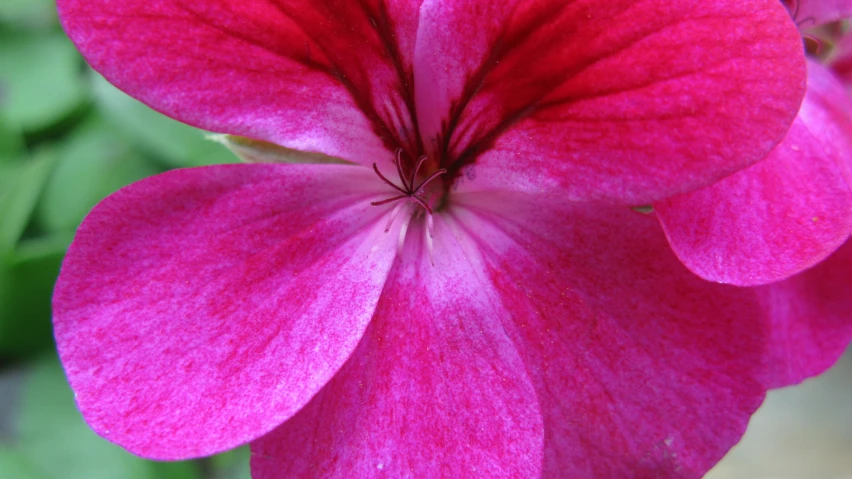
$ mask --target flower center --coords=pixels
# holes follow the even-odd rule
[[[422,196],[425,192],[424,187],[437,178],[447,172],[443,167],[435,171],[415,186],[414,184],[418,173],[423,164],[427,159],[426,155],[420,156],[407,179],[404,173],[401,160],[402,150],[398,148],[395,163],[402,187],[397,185],[382,174],[378,168],[376,163],[373,163],[373,168],[376,173],[382,180],[401,194],[381,201],[371,202],[372,205],[377,206],[394,202],[405,199],[413,201],[421,206],[431,215],[433,212],[426,199]]]
[[[429,199],[425,197],[426,193],[425,187],[438,177],[448,172],[445,168],[439,168],[415,185],[420,169],[427,159],[425,155],[419,157],[409,175],[405,174],[402,163],[402,149],[398,149],[394,161],[402,186],[396,184],[381,173],[376,163],[373,163],[373,169],[380,179],[397,191],[399,194],[383,200],[371,202],[372,206],[378,206],[398,202],[390,214],[385,232],[389,231],[396,218],[403,209],[408,209],[400,229],[397,250],[398,254],[401,253],[409,223],[418,214],[424,214],[426,218],[425,238],[430,257],[432,260],[433,218],[432,220],[433,210],[429,203]]]

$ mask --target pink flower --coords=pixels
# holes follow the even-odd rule
[[[808,89],[796,119],[786,137],[767,158],[706,188],[669,198],[654,204],[654,209],[676,254],[690,270],[709,280],[740,285],[760,285],[791,278],[771,287],[772,333],[775,339],[770,366],[774,371],[766,383],[773,387],[787,386],[822,372],[838,359],[852,339],[852,302],[843,299],[851,287],[852,247],[849,237],[852,232],[852,104],[835,74],[815,59],[808,59]],[[852,14],[852,1],[792,1],[791,14],[802,28],[814,27]],[[832,28],[818,33],[833,33]]]
[[[813,59],[808,64],[808,90],[797,117],[784,141],[764,160],[709,187],[658,202],[655,208],[675,252],[693,272],[709,280],[740,285],[765,284],[789,277],[823,260],[847,240],[852,232],[852,105],[841,84],[828,69]],[[793,17],[802,28],[817,26],[852,14],[852,0],[804,0],[786,2]]]
[[[852,105],[842,86],[824,66],[809,59],[808,89],[799,113],[784,141],[764,160],[703,189],[656,202],[654,208],[678,257],[695,273],[709,280],[740,285],[766,284],[792,276],[824,260],[850,237],[852,227]]]
[[[798,369],[767,364],[784,339],[768,329],[776,310],[801,299],[803,312],[815,303],[773,287],[741,289],[704,282],[687,271],[670,251],[655,218],[628,209],[707,185],[762,158],[782,139],[799,105],[804,86],[804,66],[797,32],[777,0],[703,1],[327,1],[59,1],[64,26],[92,65],[128,93],[187,123],[312,153],[286,153],[310,162],[347,164],[244,164],[172,171],[129,186],[102,202],[86,219],[68,253],[55,293],[55,329],[59,351],[82,413],[97,432],[138,454],[166,460],[212,454],[252,440],[254,477],[699,477],[737,440],[770,381]]]

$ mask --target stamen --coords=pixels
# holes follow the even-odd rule
[[[412,171],[411,178],[410,176],[409,182],[409,186],[413,186],[414,185],[414,181],[419,170],[423,163],[426,161],[427,157],[426,155],[422,155],[418,160],[415,167]]]
[[[388,221],[384,230],[385,233],[389,232],[392,225],[397,216],[405,204],[406,203],[398,203],[391,212]]]
[[[426,185],[437,177],[447,173],[447,170],[442,168],[435,171],[415,188],[411,194],[415,195]]]
[[[396,159],[395,163],[398,173],[400,180],[403,184],[406,190],[411,191],[411,184],[406,183],[405,175],[403,173],[401,164],[402,164],[401,156],[402,154],[402,149],[398,147],[396,154]]]
[[[421,214],[425,216],[426,224],[424,235],[431,264],[434,266],[433,249],[434,228],[433,211],[425,199],[420,196],[426,186],[440,176],[447,173],[446,169],[441,168],[432,173],[414,188],[414,183],[423,164],[428,159],[425,155],[419,157],[408,179],[404,174],[402,166],[402,149],[398,149],[396,153],[395,165],[402,185],[401,187],[391,181],[380,172],[376,163],[373,163],[373,169],[382,180],[402,194],[382,200],[371,202],[371,205],[378,206],[398,201],[407,198],[421,207],[423,212],[415,210],[410,210],[403,213],[404,219],[400,227],[397,246],[397,254],[401,256],[408,228],[415,215]],[[385,228],[385,232],[389,231],[396,219],[409,203],[399,202],[391,212]]]
[[[396,201],[400,199],[406,198],[410,195],[404,194],[406,195],[401,195],[387,199],[378,201],[371,202],[371,205],[376,206],[378,206]]]
[[[424,201],[419,197],[415,195],[410,195],[410,198],[416,202],[426,210],[428,211],[429,215],[433,214],[433,212],[430,206]]]
[[[425,156],[420,157],[413,172],[410,184],[404,179],[399,161],[401,157],[401,150],[399,150],[396,165],[405,189],[399,187],[380,172],[376,163],[373,163],[373,168],[377,175],[386,183],[398,191],[403,194],[388,199],[371,202],[371,205],[377,206],[408,198],[417,203],[427,211],[430,215],[434,213],[429,205],[419,194],[425,186],[439,176],[444,174],[448,171],[442,168],[437,170],[419,184],[416,188],[412,188],[413,183],[416,175],[426,158]]]
[[[424,234],[427,250],[429,257],[431,265],[434,266],[433,245],[433,217],[431,214],[426,216],[426,228]]]
[[[397,254],[402,258],[402,252],[404,244],[406,233],[407,235],[407,230],[411,221],[414,216],[414,213],[404,216],[403,222],[400,227],[397,248]]]
[[[399,191],[405,195],[410,195],[410,191],[405,190],[399,187],[391,181],[384,176],[379,170],[375,161],[373,164],[373,168],[377,175],[386,183],[395,189]]]

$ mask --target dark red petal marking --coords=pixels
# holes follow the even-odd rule
[[[368,165],[377,159],[375,142],[383,150],[401,147],[417,156],[420,149],[412,89],[413,81],[412,60],[420,0],[255,0],[211,0],[203,2],[127,0],[119,2],[104,0],[59,0],[59,11],[64,27],[93,67],[122,89],[168,115],[202,128],[270,141],[291,148],[315,150]]]
[[[438,138],[432,152],[455,178],[463,165],[476,161],[531,182],[560,183],[570,197],[641,204],[658,197],[709,183],[763,157],[784,135],[802,98],[805,72],[800,36],[779,0],[748,0],[737,2],[717,0],[610,0],[467,2],[437,0],[423,5],[418,37],[416,83],[418,111],[424,139]],[[500,157],[485,159],[492,152]]]
[[[402,52],[399,36],[413,35],[413,32],[400,32],[396,19],[391,17],[390,8],[409,16],[416,14],[420,1],[380,0],[327,0],[321,1],[290,0],[270,2],[282,15],[292,20],[299,29],[312,42],[308,45],[328,60],[326,71],[344,85],[366,116],[374,123],[377,132],[391,148],[401,147],[412,154],[420,150],[413,96],[413,73],[411,63],[411,50]]]

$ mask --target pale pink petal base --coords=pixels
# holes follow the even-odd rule
[[[693,272],[708,280],[745,286],[771,283],[789,277],[821,261],[846,241],[852,231],[852,105],[840,84],[825,67],[810,61],[808,91],[798,116],[786,138],[766,159],[707,188],[655,203],[654,208],[676,254]]]
[[[357,345],[374,310],[395,254],[395,242],[387,240],[379,210],[368,203],[376,198],[374,173],[359,166],[315,165],[229,165],[167,172],[127,187],[100,203],[82,224],[64,262],[54,296],[54,326],[59,353],[83,415],[96,432],[139,455],[157,459],[175,459],[207,455],[231,448],[260,436],[295,414],[337,371]]]
[[[272,433],[252,443],[252,471],[254,479],[310,478],[474,478],[538,479],[540,475],[543,431],[536,395],[514,346],[505,335],[498,317],[503,313],[490,288],[481,283],[477,273],[439,217],[435,224],[434,267],[421,241],[423,224],[413,223],[402,255],[389,278],[374,317],[357,350],[338,374],[303,410]]]

